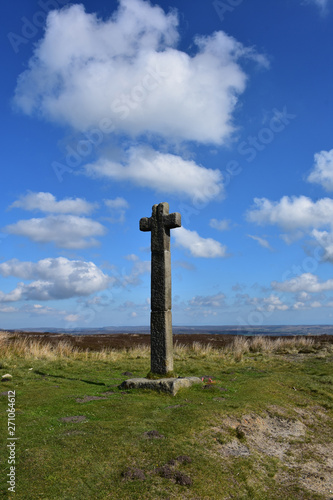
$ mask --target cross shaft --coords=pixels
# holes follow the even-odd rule
[[[181,227],[181,217],[179,213],[175,213],[169,214],[169,207],[168,203],[161,203],[152,207],[152,216],[149,218],[145,217],[140,220],[140,231],[151,231],[151,320],[150,324],[151,338],[151,372],[159,374],[165,374],[173,371],[173,350],[171,305],[171,266],[170,243],[170,229],[174,228]]]

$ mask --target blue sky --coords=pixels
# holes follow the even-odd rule
[[[2,40],[4,73],[1,80],[2,158],[0,249],[0,328],[48,327],[66,328],[148,324],[150,307],[150,234],[139,231],[139,218],[151,215],[151,205],[164,201],[182,214],[182,227],[172,230],[173,323],[179,325],[331,324],[333,316],[333,146],[332,135],[333,115],[332,92],[333,1],[329,0],[283,0],[274,2],[237,0],[188,2],[171,0],[154,3],[137,0],[68,2],[64,0],[19,1],[3,4]]]

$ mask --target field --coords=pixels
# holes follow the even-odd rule
[[[333,499],[333,344],[325,337],[299,337],[278,339],[234,337],[218,347],[211,336],[204,343],[187,339],[186,345],[177,340],[174,357],[176,371],[179,376],[194,375],[203,379],[202,384],[180,392],[175,396],[150,391],[136,390],[123,391],[117,387],[125,378],[146,376],[150,367],[149,347],[140,343],[114,348],[99,344],[87,350],[84,339],[73,341],[64,337],[11,334],[1,333],[0,338],[0,377],[9,373],[13,378],[1,382],[0,432],[2,437],[0,490],[3,498],[72,500],[77,499],[241,499]],[[8,492],[9,457],[7,419],[8,391],[15,391],[15,493]]]

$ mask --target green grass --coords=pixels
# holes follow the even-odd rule
[[[9,497],[25,500],[48,499],[196,499],[320,499],[329,498],[320,488],[312,487],[303,479],[305,467],[314,462],[320,465],[326,458],[319,455],[320,446],[332,445],[333,427],[332,364],[333,358],[331,350],[310,346],[307,353],[299,353],[304,347],[281,347],[279,352],[246,349],[220,352],[198,346],[190,349],[179,346],[175,354],[175,372],[179,375],[211,376],[214,383],[204,390],[200,385],[180,392],[175,396],[143,390],[122,391],[117,387],[126,377],[121,374],[128,370],[136,377],[146,376],[149,371],[149,350],[139,349],[128,352],[81,353],[63,349],[62,354],[55,350],[19,348],[18,342],[16,347],[6,345],[2,351],[0,375],[11,373],[13,381],[1,383],[0,391],[16,390],[16,470],[17,474],[16,493]],[[248,432],[241,425],[228,425],[228,419],[240,420],[247,415],[301,422],[305,427],[304,436],[278,437],[277,442],[289,444],[282,458],[252,447]],[[6,447],[7,429],[7,396],[1,396],[0,432],[3,437],[1,449],[1,494],[7,498],[8,451]],[[190,456],[191,463],[178,463],[170,468],[192,478],[191,486],[182,485],[158,474],[155,469],[182,455]],[[225,456],[225,447],[232,443],[249,448],[251,452],[248,456]],[[125,480],[121,474],[129,467],[141,469],[147,479]],[[105,399],[77,402],[87,396],[99,396],[111,390]],[[62,417],[86,416],[82,422],[63,422]],[[149,438],[145,433],[152,430],[158,431],[163,438]]]

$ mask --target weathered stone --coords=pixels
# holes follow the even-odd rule
[[[169,393],[175,395],[179,390],[183,388],[187,388],[195,384],[201,384],[202,382],[200,378],[196,377],[185,377],[181,378],[163,378],[155,380],[151,380],[146,378],[139,378],[129,379],[123,382],[118,388],[125,389],[150,389]]]
[[[175,213],[169,214],[169,207],[168,203],[161,203],[152,207],[152,216],[149,218],[145,217],[140,220],[140,231],[151,231],[151,343],[151,372],[158,374],[165,374],[173,370],[173,351],[172,330],[171,301],[171,267],[170,244],[170,229],[181,226],[181,217],[179,213]]]
[[[172,327],[171,309],[167,311],[151,311],[151,372],[158,374],[166,374],[173,371],[173,350]]]

